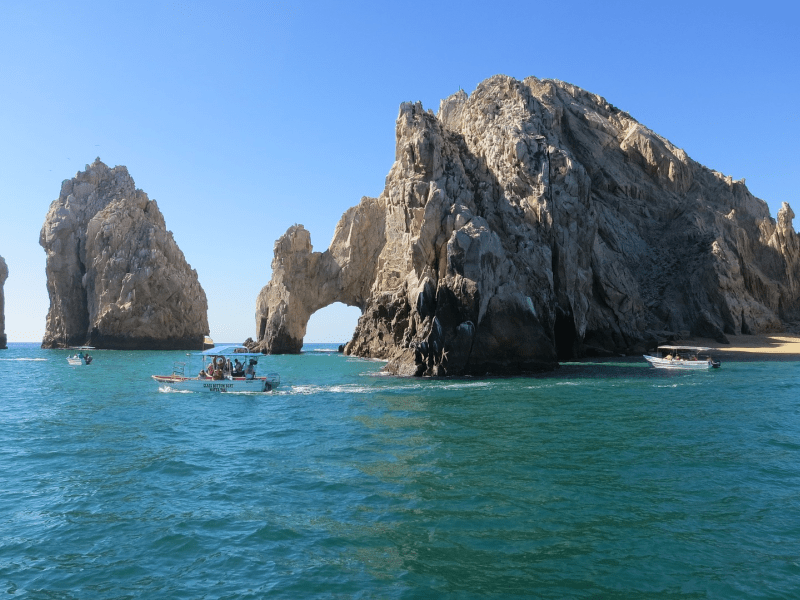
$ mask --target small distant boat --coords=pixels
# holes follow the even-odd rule
[[[276,373],[269,373],[264,376],[256,376],[257,360],[264,355],[250,352],[245,346],[223,346],[193,354],[201,358],[201,369],[199,375],[192,377],[185,374],[186,362],[174,362],[172,375],[151,375],[154,380],[175,390],[205,392],[270,392],[280,385],[280,376]]]
[[[644,357],[653,367],[664,369],[693,370],[706,370],[720,367],[720,361],[716,361],[708,354],[714,349],[704,347],[670,345],[658,346],[658,352],[659,356],[644,355]]]
[[[84,354],[79,353],[67,357],[67,361],[69,365],[74,366],[88,365],[92,363],[93,358],[87,353]],[[76,347],[75,349],[91,349],[91,347]]]

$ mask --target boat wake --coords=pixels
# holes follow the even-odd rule
[[[270,392],[252,391],[220,391],[212,393],[227,395],[233,395],[262,396]],[[192,394],[197,393],[192,390],[183,390],[175,389],[169,386],[159,386],[158,391],[161,393]],[[278,393],[276,391],[272,393]]]
[[[375,392],[376,388],[369,386],[347,385],[319,386],[315,385],[300,385],[291,387],[291,391],[283,389],[282,393],[287,393],[303,395],[309,395],[321,393],[342,393],[359,394]]]
[[[173,393],[190,394],[195,393],[190,390],[178,390],[173,388],[169,386],[159,386],[158,390],[162,393]]]
[[[43,358],[0,358],[0,361],[9,361],[7,362],[16,361],[46,361],[49,359]]]
[[[288,390],[281,390],[276,393],[288,394],[309,395],[323,393],[346,394],[369,394],[380,392],[411,391],[417,389],[433,389],[445,391],[491,387],[492,382],[481,381],[473,382],[433,382],[411,380],[397,385],[383,385],[383,383],[370,385],[347,384],[326,386],[322,385],[299,385],[293,386]]]

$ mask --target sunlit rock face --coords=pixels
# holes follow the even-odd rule
[[[6,263],[2,256],[0,256],[0,349],[7,349],[7,336],[5,332],[4,298],[4,291],[3,287],[8,275],[8,268]]]
[[[266,352],[298,352],[309,316],[318,308],[337,301],[362,308],[362,316],[345,353],[388,360],[389,372],[414,375],[449,375],[522,372],[551,367],[556,361],[590,355],[637,354],[670,336],[690,333],[723,341],[730,335],[782,330],[786,322],[800,318],[800,250],[787,203],[773,220],[764,201],[753,197],[744,184],[698,164],[678,148],[602,98],[565,82],[496,76],[484,81],[470,96],[461,91],[442,101],[437,115],[413,103],[402,103],[396,125],[396,158],[380,198],[365,198],[342,217],[329,250],[313,253],[308,232],[297,225],[276,242],[272,279],[257,298],[258,345]]]
[[[63,182],[59,198],[52,203],[40,235],[40,243],[47,253],[46,273],[50,304],[42,347],[48,348],[87,344],[100,348],[129,349],[202,349],[203,337],[208,333],[207,300],[196,273],[187,262],[174,240],[155,201],[137,189],[125,166],[109,168],[98,159],[74,178]]]

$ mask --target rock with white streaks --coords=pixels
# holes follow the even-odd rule
[[[100,348],[125,349],[202,349],[204,336],[208,334],[207,301],[195,270],[191,269],[166,226],[156,202],[136,187],[125,166],[109,168],[98,159],[74,178],[63,182],[59,198],[52,203],[40,235],[40,243],[47,253],[47,284],[51,303],[42,347],[48,348],[87,344]]]
[[[272,278],[257,299],[258,344],[265,352],[298,352],[308,318],[316,309],[336,301],[360,307],[363,313],[345,353],[389,360],[388,370],[399,374],[438,375],[522,372],[550,367],[558,360],[594,355],[635,354],[680,331],[724,341],[729,335],[777,331],[800,316],[800,244],[786,203],[775,221],[764,202],[752,196],[744,184],[698,164],[678,148],[602,98],[564,82],[496,76],[485,81],[469,96],[462,91],[443,101],[437,116],[418,104],[402,103],[396,125],[396,159],[379,199],[365,198],[343,216],[329,250],[312,253],[309,234],[301,226],[290,229],[276,244]]]

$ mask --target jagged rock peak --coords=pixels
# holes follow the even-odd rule
[[[136,187],[125,166],[108,167],[98,159],[72,179],[63,181],[59,198],[52,202],[40,235],[40,244],[47,253],[47,286],[51,301],[42,347],[60,347],[87,343],[100,348],[153,349],[202,349],[203,337],[208,333],[207,300],[196,273],[186,261],[166,225],[155,200],[150,200],[145,192]]]
[[[7,349],[7,336],[5,332],[4,294],[3,286],[8,276],[8,268],[4,258],[0,255],[0,349]]]
[[[788,204],[772,219],[766,203],[750,194],[743,180],[735,181],[694,161],[683,151],[601,97],[564,82],[530,77],[520,81],[500,74],[481,83],[471,95],[460,91],[441,102],[437,116],[416,103],[401,103],[396,125],[396,157],[379,198],[366,198],[345,213],[327,252],[312,253],[308,231],[291,228],[276,244],[272,278],[257,299],[258,344],[267,352],[298,351],[310,313],[336,300],[362,308],[363,313],[345,353],[388,360],[390,372],[428,375],[526,371],[551,366],[558,360],[590,355],[637,354],[667,337],[688,334],[726,340],[725,336],[779,330],[800,316],[800,248]]]

